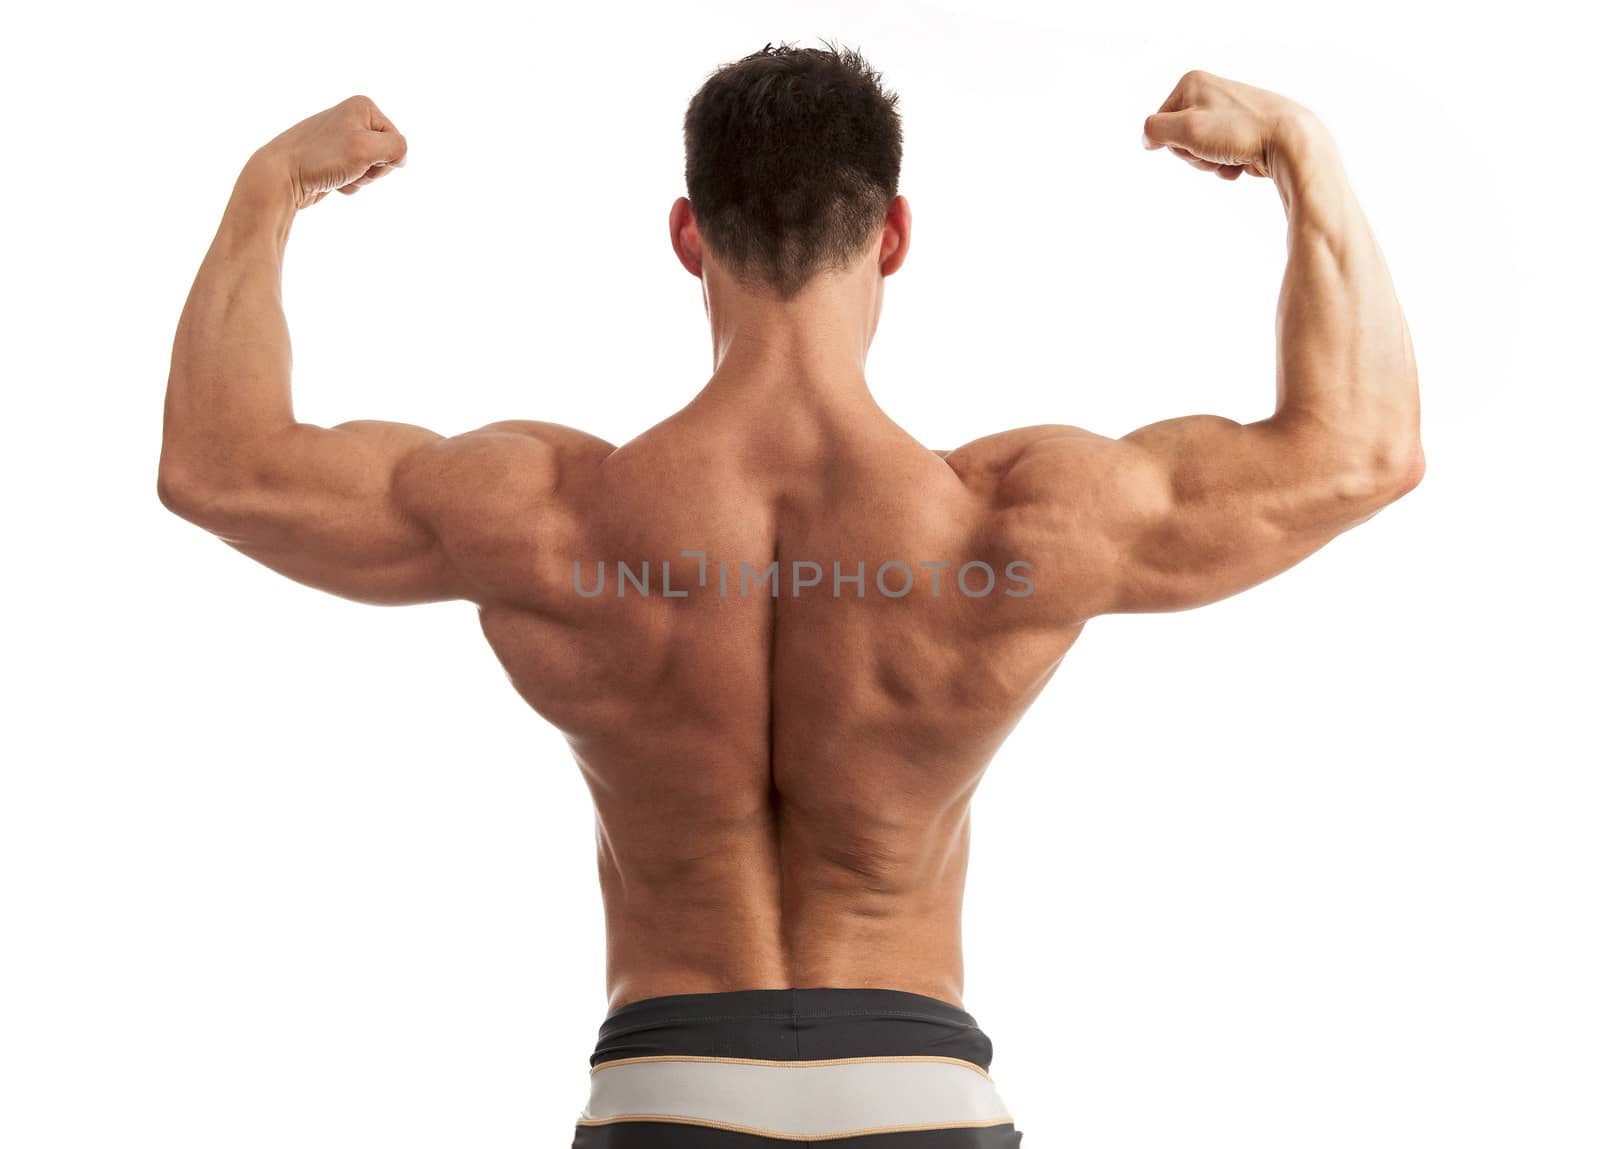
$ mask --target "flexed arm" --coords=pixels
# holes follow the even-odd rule
[[[407,497],[407,487],[438,462],[440,435],[404,424],[365,421],[324,428],[296,422],[290,396],[290,343],[280,295],[284,249],[295,213],[336,190],[349,195],[404,163],[407,142],[369,99],[357,96],[297,124],[257,151],[241,172],[219,228],[187,299],[174,341],[157,489],[163,505],[287,576],[346,597],[383,604],[458,598],[463,591],[431,525]]]
[[[1146,148],[1166,148],[1195,166],[1230,180],[1246,174],[1274,180],[1288,220],[1288,258],[1277,310],[1277,404],[1271,417],[1245,425],[1211,415],[1161,421],[1114,441],[1069,428],[1039,434],[1017,457],[1007,479],[1014,502],[1043,510],[1042,518],[1071,551],[1078,618],[1111,612],[1184,609],[1228,596],[1281,572],[1414,487],[1422,477],[1417,376],[1409,333],[1382,255],[1345,177],[1333,140],[1309,111],[1275,94],[1200,72],[1190,72],[1144,126]]]

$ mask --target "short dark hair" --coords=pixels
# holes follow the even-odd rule
[[[684,119],[687,194],[701,235],[714,256],[743,283],[769,286],[783,299],[793,298],[818,272],[848,267],[883,225],[889,203],[897,194],[903,144],[896,94],[882,89],[881,78],[858,53],[827,42],[826,50],[773,44],[713,72],[691,100]]]

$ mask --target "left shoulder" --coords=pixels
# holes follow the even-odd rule
[[[569,426],[546,421],[528,420],[503,420],[488,424],[454,438],[472,449],[483,444],[507,446],[518,442],[537,444],[562,456],[578,460],[602,458],[616,450],[614,445],[599,437]]]
[[[401,500],[421,510],[438,509],[445,505],[458,506],[498,496],[523,505],[555,491],[564,472],[595,466],[615,449],[599,437],[560,424],[530,420],[503,420],[461,434],[432,441],[410,455],[396,481]]]

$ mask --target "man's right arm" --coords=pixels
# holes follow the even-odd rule
[[[1114,441],[1071,428],[1042,433],[1017,455],[1005,479],[1009,506],[1034,509],[1038,546],[1064,545],[1075,619],[1106,613],[1187,609],[1234,594],[1283,571],[1413,488],[1422,477],[1417,378],[1409,333],[1381,253],[1345,177],[1331,137],[1307,110],[1269,92],[1192,71],[1145,126],[1146,147],[1167,147],[1191,164],[1230,179],[1245,173],[1273,178],[1288,218],[1288,259],[1277,310],[1277,404],[1271,417],[1246,425],[1212,415],[1163,420]]]

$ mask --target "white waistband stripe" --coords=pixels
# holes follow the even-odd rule
[[[660,1120],[700,1124],[782,1138],[798,1139],[840,1137],[901,1130],[975,1127],[1002,1124],[1011,1120],[991,1078],[967,1064],[945,1059],[884,1057],[814,1062],[759,1062],[705,1058],[648,1058],[599,1065],[591,1076],[591,1096],[578,1124],[603,1124],[626,1120]]]

